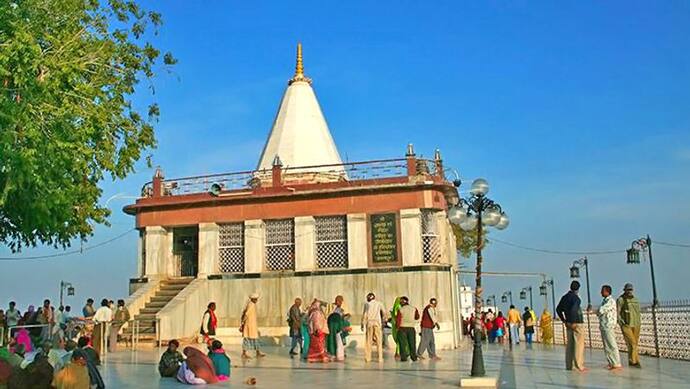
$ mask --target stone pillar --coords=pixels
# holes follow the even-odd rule
[[[315,221],[313,217],[309,216],[303,217],[295,217],[294,221],[295,225],[295,271],[311,271],[316,269],[316,260],[315,249],[316,251]]]
[[[259,273],[263,271],[265,259],[265,223],[261,220],[246,220],[245,225],[245,273]]]
[[[368,267],[368,259],[369,249],[367,231],[367,215],[363,213],[357,214],[348,214],[347,219],[348,258],[348,267],[352,269]]]
[[[218,251],[219,243],[219,226],[215,223],[200,223],[199,228],[198,245],[199,243],[198,262],[198,271],[197,278],[205,278],[211,274],[217,274],[219,271]]]
[[[421,213],[420,209],[402,209],[400,212],[401,236],[400,243],[402,246],[402,260],[403,266],[411,266],[423,264],[421,235],[422,231],[421,220]]]
[[[153,279],[165,278],[169,275],[168,270],[168,266],[171,261],[171,247],[169,244],[168,231],[164,228],[160,226],[150,226],[145,229],[146,239],[145,237],[146,251],[146,277]]]

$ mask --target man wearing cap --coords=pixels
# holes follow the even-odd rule
[[[241,325],[240,329],[243,334],[242,354],[242,358],[247,359],[251,358],[248,354],[248,350],[254,350],[257,357],[263,357],[266,355],[260,351],[257,315],[257,304],[259,297],[258,293],[252,293],[249,297],[249,299],[241,315]]]
[[[557,306],[556,311],[560,319],[566,326],[567,337],[566,358],[566,370],[572,370],[574,366],[577,371],[583,372],[587,370],[584,366],[584,353],[585,329],[583,325],[583,315],[581,307],[581,301],[578,295],[580,284],[578,281],[572,281],[569,292],[564,295]]]
[[[641,368],[639,357],[638,347],[640,332],[641,322],[640,305],[637,299],[633,294],[633,285],[627,282],[624,287],[624,292],[617,300],[618,318],[618,322],[620,326],[627,346],[629,366],[632,367]]]
[[[374,293],[369,293],[367,296],[367,302],[365,303],[362,318],[361,328],[365,333],[365,362],[369,362],[371,359],[371,351],[372,343],[376,340],[378,351],[378,361],[383,363],[383,350],[382,327],[382,318],[385,317],[385,312],[382,304],[375,299]]]

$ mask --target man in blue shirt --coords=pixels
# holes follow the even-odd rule
[[[581,301],[578,295],[580,284],[578,281],[572,281],[569,292],[562,297],[556,309],[557,314],[566,327],[567,338],[566,357],[566,370],[572,370],[574,366],[577,371],[583,372],[587,370],[584,365],[585,329],[583,325],[583,316],[581,306]]]

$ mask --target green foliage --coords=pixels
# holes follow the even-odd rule
[[[0,0],[0,239],[14,251],[40,243],[66,248],[74,238],[85,239],[92,235],[95,224],[107,224],[108,210],[97,205],[102,192],[98,185],[104,178],[121,179],[133,172],[135,163],[156,145],[153,127],[159,115],[159,107],[153,102],[141,112],[131,101],[142,78],[150,85],[155,74],[177,61],[168,53],[163,55],[148,41],[162,23],[160,14],[143,10],[132,0]]]
[[[478,237],[477,230],[467,231],[464,230],[457,225],[451,224],[456,241],[456,248],[462,257],[469,258],[476,250],[478,242]],[[483,229],[482,250],[488,242],[486,237],[487,233],[487,229]]]

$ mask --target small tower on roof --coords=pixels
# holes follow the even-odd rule
[[[343,164],[311,84],[312,80],[305,76],[301,43],[298,43],[295,71],[293,77],[289,80],[271,129],[257,166],[257,170],[272,169],[274,156],[279,155],[284,167],[289,168],[305,166]],[[323,172],[317,177],[311,177],[316,181],[332,180],[346,178],[343,168],[324,167],[307,169],[311,172]],[[329,173],[336,170],[335,176]]]

